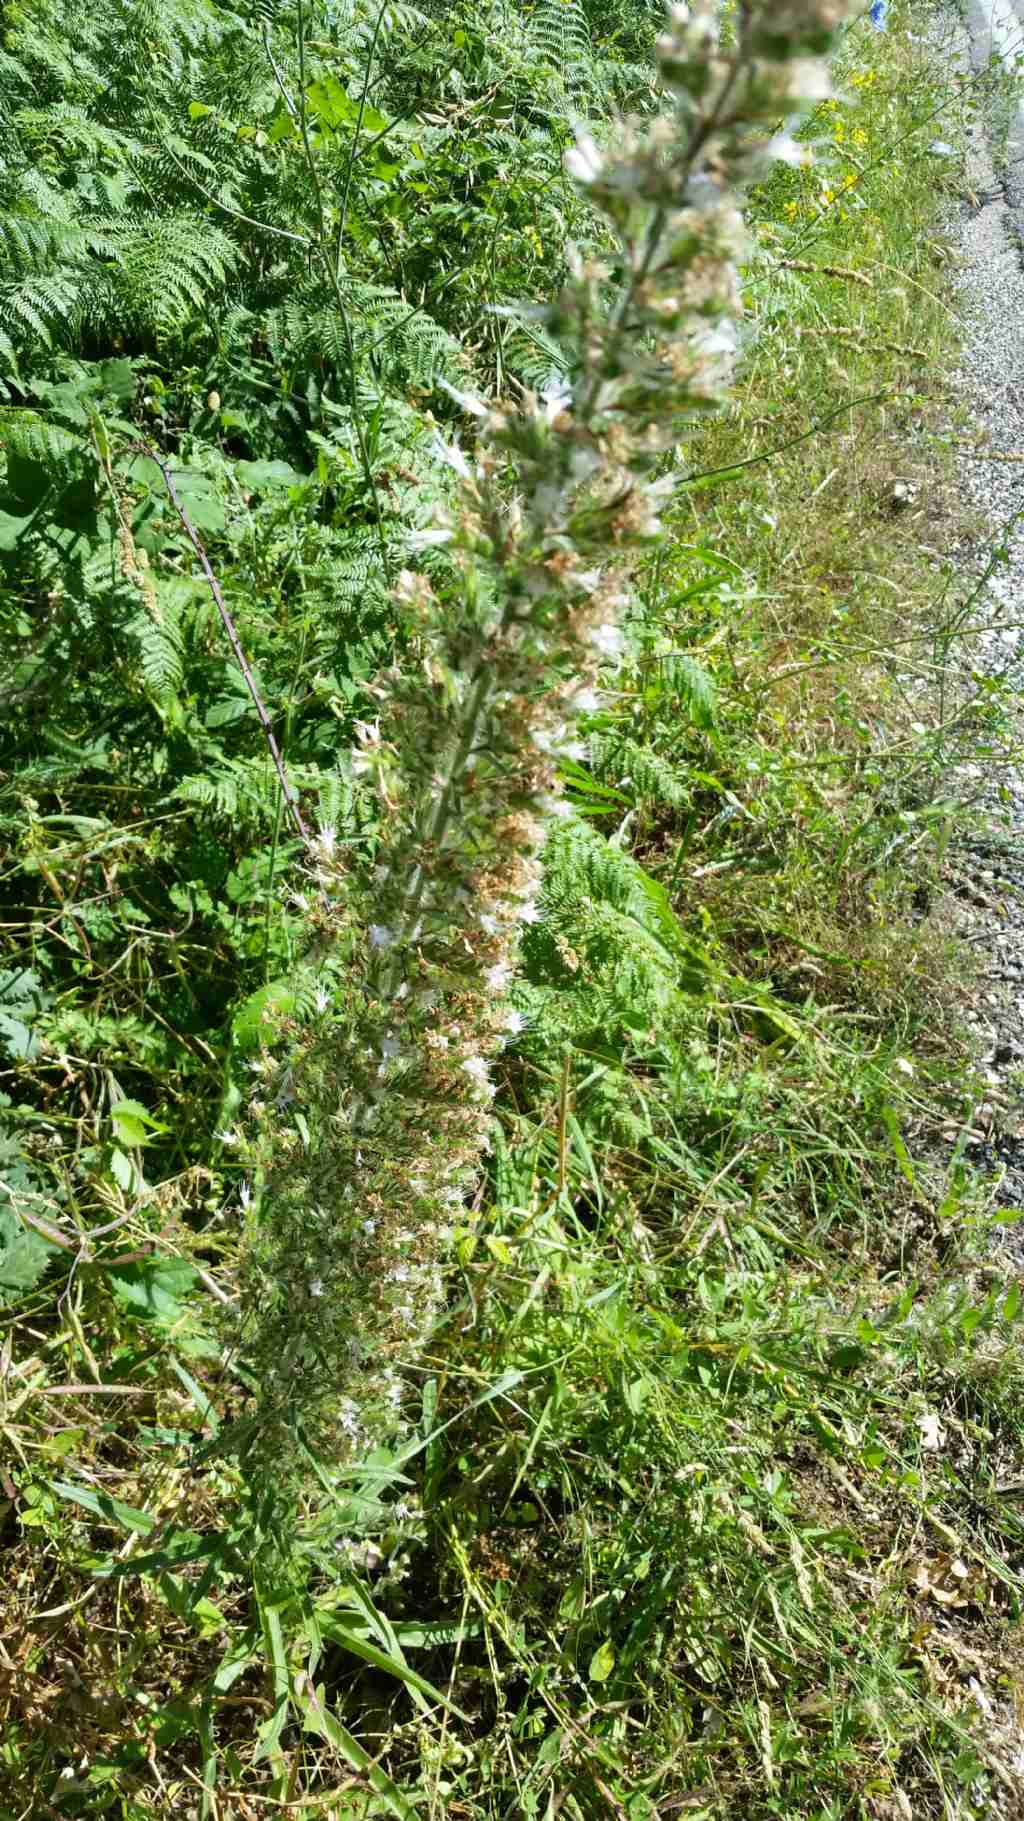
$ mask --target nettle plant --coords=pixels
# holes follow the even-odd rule
[[[650,123],[619,122],[602,147],[583,134],[566,162],[607,226],[610,254],[600,263],[570,254],[568,282],[536,318],[566,352],[568,381],[499,409],[460,395],[473,438],[439,448],[454,480],[433,528],[417,537],[421,568],[402,571],[395,598],[412,632],[401,662],[377,679],[378,719],[362,726],[352,769],[379,797],[383,834],[368,863],[326,826],[310,853],[308,1017],[291,1026],[285,1062],[265,1056],[252,1110],[253,1185],[242,1349],[259,1390],[259,1432],[279,1447],[295,1425],[350,1452],[400,1423],[404,1369],[440,1312],[446,1243],[472,1188],[493,1127],[491,1062],[519,1027],[507,1001],[521,929],[536,917],[546,827],[566,811],[558,763],[578,754],[578,719],[596,708],[602,670],[620,651],[634,565],[659,531],[659,511],[674,487],[671,453],[687,420],[721,402],[734,358],[744,231],[736,196],[766,156],[787,155],[777,123],[828,91],[822,59],[846,10],[841,0],[762,0],[732,9],[726,46],[712,5],[673,8],[657,51],[661,83],[673,105]]]

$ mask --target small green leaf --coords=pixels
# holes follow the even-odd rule
[[[136,1168],[131,1159],[125,1152],[115,1148],[111,1153],[109,1166],[111,1175],[125,1194],[133,1192],[137,1179]]]
[[[121,1142],[130,1147],[140,1146],[148,1142],[149,1135],[144,1124],[130,1113],[119,1113],[115,1112],[111,1115]]]
[[[141,1146],[148,1142],[150,1133],[164,1133],[169,1129],[150,1114],[143,1104],[131,1099],[122,1099],[111,1107],[110,1115],[119,1142],[130,1147]]]
[[[600,1684],[606,1683],[612,1673],[616,1658],[616,1653],[610,1641],[606,1639],[594,1653],[591,1659],[588,1673],[590,1681]]]

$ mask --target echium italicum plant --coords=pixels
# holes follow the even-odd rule
[[[722,400],[735,347],[744,234],[736,198],[765,155],[787,155],[777,123],[828,90],[823,58],[846,10],[843,0],[755,0],[732,8],[727,45],[718,36],[715,5],[672,8],[656,54],[669,107],[651,123],[620,122],[602,147],[582,135],[566,162],[609,228],[612,253],[600,262],[569,252],[567,283],[541,315],[571,357],[571,382],[499,407],[461,396],[473,443],[441,448],[457,480],[419,546],[446,545],[458,580],[438,594],[425,574],[406,568],[396,584],[414,647],[376,681],[379,719],[363,726],[353,766],[379,795],[384,834],[364,877],[327,827],[311,852],[310,908],[322,981],[308,1023],[291,1031],[286,1065],[265,1059],[253,1106],[255,1164],[242,1347],[260,1392],[259,1433],[281,1447],[296,1426],[345,1456],[400,1424],[404,1368],[438,1315],[446,1244],[489,1143],[492,1060],[519,1027],[507,1000],[521,927],[536,918],[546,823],[563,812],[558,761],[574,754],[577,717],[595,708],[602,670],[619,652],[634,562],[658,532],[681,423]]]

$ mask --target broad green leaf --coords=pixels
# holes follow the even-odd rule
[[[441,1705],[464,1720],[468,1720],[468,1715],[439,1691],[436,1687],[408,1666],[401,1657],[388,1654],[330,1614],[318,1614],[318,1623],[323,1635],[381,1671],[395,1677],[433,1702]]]
[[[295,1009],[296,997],[291,980],[276,980],[259,989],[243,1002],[234,1015],[232,1026],[235,1043],[243,1054],[258,1049],[262,1043],[274,1041],[280,1021]]]
[[[257,461],[241,460],[235,464],[235,475],[244,487],[255,490],[288,487],[301,483],[306,477],[283,460],[267,460]]]
[[[254,1761],[269,1758],[273,1761],[280,1759],[280,1738],[287,1720],[289,1705],[290,1680],[279,1607],[264,1601],[257,1587],[256,1594],[267,1657],[270,1663],[274,1690],[274,1706],[270,1716],[259,1729]]]
[[[160,1327],[173,1327],[184,1315],[197,1280],[195,1269],[184,1260],[170,1257],[141,1260],[122,1265],[105,1265],[105,1272],[115,1297],[136,1316],[153,1322]]]
[[[390,124],[388,118],[369,104],[362,105],[350,98],[342,83],[333,75],[325,74],[309,85],[306,91],[306,99],[314,115],[321,125],[333,130],[343,124],[352,124],[361,121],[362,131],[368,135],[381,134]]]
[[[616,1655],[613,1645],[606,1639],[594,1653],[589,1664],[588,1675],[591,1682],[601,1684],[606,1683],[613,1671]]]
[[[32,523],[32,514],[20,518],[0,509],[0,551],[14,551]]]
[[[356,103],[351,100],[341,82],[334,76],[328,73],[313,81],[306,90],[306,99],[313,114],[320,124],[331,129],[337,128],[340,124],[354,120],[357,113]]]
[[[156,1519],[145,1512],[125,1504],[111,1495],[65,1482],[50,1482],[50,1488],[54,1494],[66,1502],[74,1503],[107,1523],[115,1523],[136,1534],[147,1535],[156,1527]]]
[[[136,389],[136,375],[133,361],[126,357],[115,357],[97,363],[96,371],[99,384],[97,389],[106,397],[121,401],[125,401],[133,397]]]
[[[36,973],[29,968],[0,969],[0,1055],[5,1051],[15,1061],[33,1060],[39,1051],[39,1042],[32,1027],[39,1014],[50,1004],[51,996],[44,991]]]
[[[138,1147],[150,1142],[150,1134],[165,1133],[168,1129],[166,1125],[155,1119],[140,1102],[129,1099],[121,1099],[110,1108],[110,1118],[115,1127],[117,1137],[120,1143],[129,1147]]]
[[[304,1729],[315,1734],[334,1748],[356,1772],[365,1778],[377,1795],[381,1797],[400,1821],[419,1821],[416,1812],[397,1787],[365,1749],[328,1708],[323,1685],[315,1687],[305,1679],[293,1689],[293,1698],[301,1716]]]

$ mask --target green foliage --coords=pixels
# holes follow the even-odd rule
[[[42,991],[40,981],[31,969],[4,969],[0,974],[0,1042],[9,1057],[16,1061],[29,1061],[38,1054],[39,1041],[32,1028],[40,1013],[49,1002],[48,996]]]
[[[53,1255],[53,1247],[21,1221],[8,1205],[7,1194],[10,1188],[16,1192],[27,1187],[30,1179],[16,1170],[13,1180],[8,1176],[3,1199],[0,1203],[0,1306],[6,1306],[34,1288],[44,1275]]]
[[[908,1113],[962,1118],[933,928],[908,921],[912,840],[923,857],[944,812],[900,806],[928,765],[890,676],[911,661],[912,604],[932,601],[912,536],[869,508],[879,456],[873,419],[683,496],[651,558],[614,686],[586,709],[522,962],[487,1180],[451,1207],[452,1267],[423,1356],[397,1390],[400,1439],[342,1461],[290,1438],[308,1473],[298,1489],[260,1437],[251,1361],[217,1339],[259,1192],[239,1161],[238,1122],[254,1086],[283,1144],[308,1145],[310,1111],[266,1062],[337,1000],[348,957],[323,951],[321,918],[245,681],[147,444],[164,457],[221,584],[308,823],[365,875],[394,814],[349,756],[381,711],[380,674],[421,663],[420,624],[389,583],[452,501],[435,438],[467,427],[443,382],[509,398],[572,372],[566,344],[538,313],[564,281],[566,244],[609,251],[561,166],[572,122],[653,106],[650,48],[662,11],[643,0],[231,9],[202,0],[11,8],[0,53],[3,410],[0,485],[0,1255],[8,1576],[0,1630],[25,1642],[0,1753],[11,1812],[210,1816],[283,1803],[302,1813],[647,1820],[685,1808],[718,1821],[996,1813],[1006,1806],[1000,1726],[1014,1699],[1021,1528],[1005,1484],[1020,1458],[1019,1299],[985,1252],[984,1190],[959,1163],[932,1195]],[[927,143],[940,97],[908,40],[850,30],[850,101],[814,116],[815,167],[778,169],[757,194],[749,292],[762,336],[732,419],[685,435],[676,477],[742,460],[849,398],[848,375],[918,411],[919,368],[843,341],[840,377],[822,326],[944,350],[945,311],[932,292],[936,166],[888,149],[912,105]],[[851,287],[779,266],[779,257],[883,271],[886,282]],[[869,135],[871,169],[835,208],[819,201],[825,176],[839,197],[854,130]],[[417,550],[440,595],[459,579],[449,552]],[[307,1234],[340,1188],[329,1176],[300,1209]],[[315,1278],[284,1314],[294,1333],[317,1302]],[[963,1665],[997,1712],[976,1726]]]
[[[26,1160],[16,1135],[0,1124],[0,1308],[15,1302],[39,1283],[58,1250],[21,1216],[22,1208],[38,1212],[44,1204],[37,1179]],[[0,1096],[0,1121],[10,1102]]]

